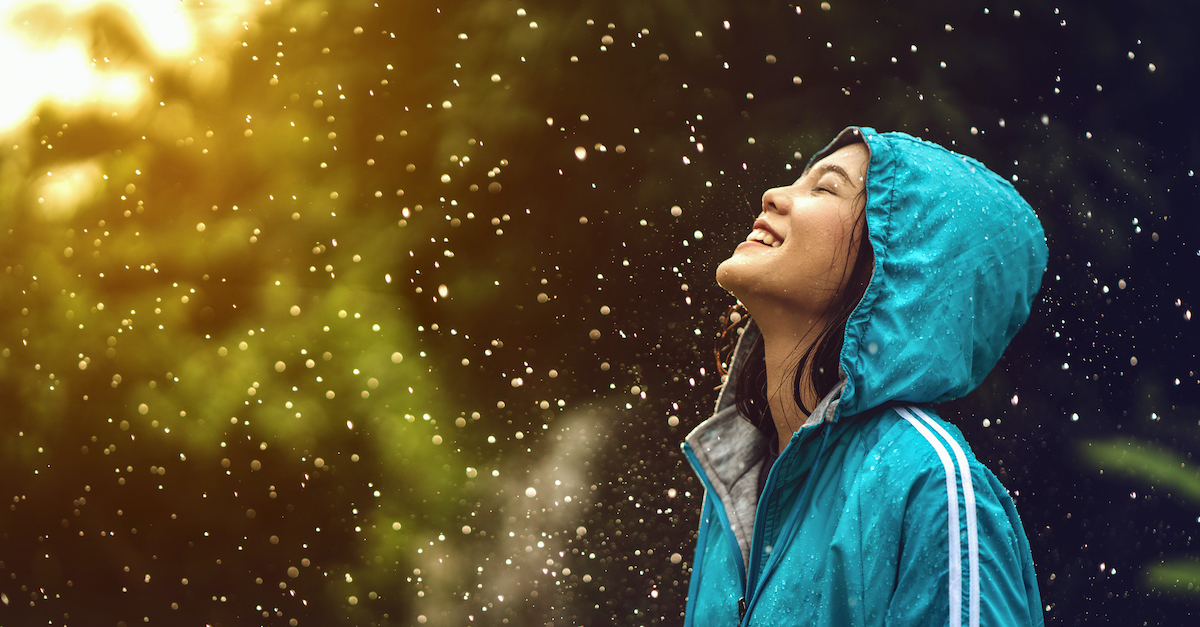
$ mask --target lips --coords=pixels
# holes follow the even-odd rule
[[[753,229],[746,239],[747,242],[757,242],[772,247],[778,247],[783,243],[783,238],[779,235],[767,224],[766,220],[759,218],[755,223]]]

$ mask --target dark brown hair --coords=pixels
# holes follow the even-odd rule
[[[802,375],[806,367],[810,370],[811,393],[820,400],[839,382],[839,361],[847,321],[864,294],[874,269],[874,257],[867,231],[865,202],[866,186],[857,196],[864,200],[864,209],[859,214],[852,229],[846,252],[847,260],[839,286],[824,314],[825,324],[818,332],[817,339],[797,359],[792,393],[797,405],[808,415],[814,409],[806,406],[801,393]],[[731,383],[735,386],[736,404],[740,413],[754,424],[768,437],[774,437],[776,432],[773,420],[765,420],[768,408],[768,395],[764,343],[760,335],[754,339],[747,357]],[[718,339],[716,348],[719,372],[726,374],[723,357],[730,357],[739,334],[732,332],[749,316],[736,316],[740,303],[732,306],[724,317],[724,326]],[[857,242],[857,254],[853,253]]]

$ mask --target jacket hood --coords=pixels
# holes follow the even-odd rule
[[[870,153],[867,178],[866,225],[874,256],[874,272],[861,300],[847,321],[840,362],[843,385],[838,403],[829,405],[833,412],[815,412],[810,422],[836,419],[837,415],[854,415],[888,402],[933,403],[961,397],[979,385],[997,362],[1005,348],[1028,317],[1046,267],[1048,253],[1044,233],[1037,216],[1012,185],[975,160],[904,133],[879,133],[869,127],[848,127],[811,159],[809,165],[846,145],[865,141]],[[757,331],[752,321],[744,333],[730,367],[730,378],[735,377]],[[717,409],[733,404],[734,385],[724,386]]]

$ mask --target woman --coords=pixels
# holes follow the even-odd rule
[[[689,434],[683,447],[706,489],[684,625],[1031,625],[1044,623],[1029,546],[1011,499],[996,477],[974,457],[958,429],[940,419],[928,404],[960,397],[979,385],[1027,317],[1045,269],[1047,251],[1038,218],[1010,185],[978,162],[910,136],[851,126],[815,157],[795,184],[767,191],[752,233],[717,270],[718,283],[737,297],[754,318],[742,329],[715,414]]]

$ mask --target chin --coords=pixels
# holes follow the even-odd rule
[[[739,269],[736,261],[731,258],[720,263],[716,270],[716,281],[718,285],[736,297],[736,292],[741,282]]]

